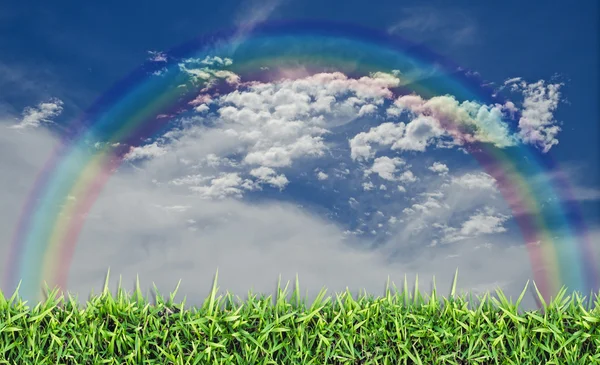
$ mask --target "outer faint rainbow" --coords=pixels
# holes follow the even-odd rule
[[[141,145],[145,139],[161,134],[171,120],[163,115],[175,116],[190,109],[189,103],[197,96],[202,86],[191,82],[177,68],[182,59],[216,56],[233,58],[233,64],[224,68],[241,76],[243,81],[273,81],[282,76],[275,71],[285,68],[306,68],[308,73],[339,71],[352,77],[363,76],[373,72],[401,70],[410,82],[395,90],[396,95],[414,92],[426,98],[449,93],[459,99],[489,103],[501,101],[491,97],[491,92],[481,87],[478,80],[457,71],[457,66],[427,50],[393,36],[342,24],[303,22],[261,25],[240,40],[232,30],[195,39],[168,52],[169,61],[165,64],[147,62],[115,86],[74,123],[40,174],[24,207],[15,233],[7,266],[5,286],[13,290],[21,279],[20,295],[26,298],[39,298],[42,280],[66,290],[69,268],[85,218],[111,175],[118,167],[131,146]],[[563,286],[586,292],[598,289],[598,274],[591,255],[583,221],[572,201],[572,194],[565,179],[549,180],[534,188],[528,180],[530,175],[558,171],[554,162],[527,146],[503,149],[480,143],[470,143],[466,148],[488,174],[493,176],[512,211],[527,243],[541,242],[528,245],[535,281],[546,299]],[[544,203],[553,204],[551,217],[541,209],[542,199],[550,197],[558,198]],[[550,225],[563,227],[564,236],[555,240],[550,233]],[[223,82],[208,92],[227,92],[228,86]],[[99,151],[89,145],[96,141],[106,142]],[[460,126],[449,124],[446,128],[461,134]],[[418,76],[422,70],[435,70],[435,75]],[[151,74],[164,68],[160,78]],[[520,160],[527,157],[531,163],[525,166]]]

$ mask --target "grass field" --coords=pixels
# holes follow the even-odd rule
[[[600,364],[600,299],[584,301],[580,295],[566,296],[564,290],[540,311],[516,311],[527,289],[512,303],[498,290],[495,296],[456,296],[456,275],[448,298],[439,298],[434,288],[430,296],[419,294],[418,281],[410,292],[405,281],[403,291],[388,285],[384,297],[375,297],[362,294],[354,299],[349,291],[327,298],[323,289],[311,305],[301,298],[297,279],[290,299],[287,285],[283,290],[279,284],[275,298],[250,294],[244,301],[229,294],[218,296],[217,274],[211,292],[200,308],[184,309],[185,301],[175,306],[173,299],[177,290],[166,300],[157,292],[153,305],[143,297],[138,283],[133,294],[126,293],[119,284],[115,297],[108,291],[108,274],[103,291],[99,296],[92,296],[83,309],[70,294],[65,301],[56,290],[49,293],[47,300],[31,309],[14,294],[8,301],[0,292],[0,364],[335,364]]]

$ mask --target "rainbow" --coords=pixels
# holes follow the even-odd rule
[[[480,80],[460,70],[458,66],[426,49],[391,35],[344,24],[308,22],[263,24],[244,34],[230,30],[196,38],[166,53],[166,62],[148,61],[114,86],[78,119],[74,121],[39,175],[23,208],[15,232],[6,266],[4,287],[13,291],[20,282],[19,294],[25,298],[41,298],[42,281],[66,291],[70,264],[86,217],[111,175],[116,171],[131,148],[166,131],[177,116],[190,111],[192,102],[200,93],[219,95],[232,89],[225,81],[211,86],[193,81],[180,71],[179,64],[185,59],[217,56],[234,60],[222,68],[240,76],[241,80],[268,82],[287,77],[280,70],[302,69],[305,74],[338,71],[350,77],[360,77],[376,72],[402,71],[403,78],[410,81],[393,90],[395,96],[413,93],[426,97],[449,94],[460,100],[472,100],[487,104],[503,102],[492,91],[481,86]],[[586,293],[598,290],[598,276],[585,223],[574,201],[567,179],[561,174],[555,162],[532,147],[523,145],[502,149],[483,143],[468,143],[465,148],[497,182],[500,190],[513,212],[529,252],[535,283],[547,300],[562,287]],[[534,189],[527,177],[550,172],[553,177]],[[461,126],[444,125],[455,134],[462,133]],[[560,237],[554,236],[549,229],[559,227],[563,233]],[[103,142],[100,148],[91,147],[95,142]],[[542,210],[542,203],[551,206]]]

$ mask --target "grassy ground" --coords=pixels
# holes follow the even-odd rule
[[[30,310],[15,294],[8,301],[0,292],[0,364],[334,364],[600,364],[600,299],[596,298],[594,309],[578,295],[567,297],[564,290],[542,310],[518,313],[517,308],[526,290],[513,305],[499,290],[496,297],[477,297],[478,306],[470,310],[466,296],[455,296],[456,276],[449,298],[438,298],[434,289],[430,297],[419,294],[417,282],[413,293],[408,292],[406,282],[402,291],[388,287],[385,296],[377,298],[363,294],[354,299],[349,291],[327,298],[322,290],[312,304],[306,304],[299,296],[298,279],[290,300],[286,288],[279,287],[275,298],[251,295],[244,301],[236,300],[229,294],[217,297],[216,275],[212,291],[202,307],[184,311],[185,300],[177,306],[173,304],[174,292],[166,302],[157,292],[154,306],[144,299],[138,286],[131,296],[119,286],[116,297],[109,293],[108,276],[103,293],[90,299],[85,308],[80,308],[73,296],[63,301],[54,290],[45,302]]]

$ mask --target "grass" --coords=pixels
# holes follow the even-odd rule
[[[80,308],[75,298],[68,294],[68,301],[57,297],[58,290],[51,291],[46,300],[31,310],[14,294],[8,301],[0,292],[0,364],[354,364],[600,364],[600,299],[596,297],[594,309],[586,309],[581,295],[565,296],[564,290],[541,310],[518,313],[518,306],[526,292],[527,286],[514,304],[499,291],[495,292],[498,299],[487,294],[476,299],[480,302],[470,310],[466,296],[456,296],[456,275],[449,298],[438,298],[435,288],[427,299],[419,293],[417,280],[412,295],[407,288],[406,278],[402,292],[387,285],[384,297],[360,295],[355,300],[348,290],[331,298],[322,290],[310,306],[299,297],[298,278],[290,301],[287,290],[290,283],[282,290],[279,282],[275,298],[250,294],[245,301],[235,300],[230,293],[217,297],[217,272],[210,294],[201,307],[184,310],[185,300],[176,306],[173,301],[179,285],[167,301],[156,291],[155,304],[151,304],[142,296],[138,280],[134,294],[125,293],[119,282],[116,298],[108,291],[108,274],[102,294],[91,297],[85,308]]]

